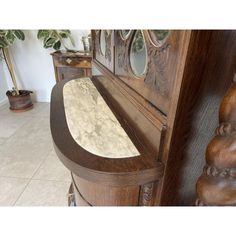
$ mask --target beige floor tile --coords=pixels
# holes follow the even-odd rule
[[[3,115],[5,115],[17,117],[38,116],[36,117],[45,116],[49,116],[49,113],[50,103],[44,102],[46,103],[42,103],[36,102],[35,101],[33,109],[29,110],[25,112],[21,112],[19,113],[13,112],[9,109],[9,105],[8,104],[0,107],[0,116]]]
[[[0,177],[0,206],[10,206],[14,204],[20,195],[23,191],[29,181],[30,180],[25,179],[9,178],[4,177]]]
[[[54,152],[53,150],[50,154],[44,161],[36,173],[33,177],[33,179],[45,180],[64,181],[71,182],[71,176],[69,170],[63,165]]]
[[[0,146],[0,157],[13,157],[17,156],[22,157],[30,157],[34,156],[35,159],[41,159],[46,157],[52,149],[53,147],[48,118],[39,118],[35,117],[30,120],[30,122],[21,127],[14,135],[7,140],[4,144]]]
[[[15,205],[18,206],[67,206],[67,195],[70,183],[65,182],[49,181],[35,180],[31,180],[29,184],[23,193],[17,201]]]
[[[23,178],[32,178],[35,173],[42,163],[44,159],[42,158],[35,158],[35,156],[27,156],[17,155],[17,153],[16,152],[15,156],[7,157],[9,156],[1,157],[0,158],[0,176],[8,177]]]
[[[8,139],[6,138],[0,138],[0,145],[4,145],[2,144]]]
[[[25,124],[30,121],[31,117],[16,116],[4,115],[1,114],[0,117],[0,137],[4,138],[8,138],[11,136],[20,128]]]

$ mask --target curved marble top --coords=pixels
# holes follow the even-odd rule
[[[83,148],[89,152],[99,156],[110,158],[124,158],[136,156],[139,156],[140,154],[106,103],[92,82],[90,78],[85,77],[67,82],[64,86],[63,91],[64,106],[65,110],[67,125],[74,140]]]

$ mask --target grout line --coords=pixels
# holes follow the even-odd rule
[[[52,150],[51,148],[50,150],[45,156],[45,158],[43,158],[40,164],[31,177],[31,180],[33,180],[33,178],[36,174],[40,168],[46,160],[50,154]]]
[[[15,205],[22,195],[28,186],[31,181],[31,179],[29,179],[28,183],[26,185],[23,189],[22,191],[14,202],[13,205],[14,207]]]
[[[30,178],[24,177],[18,177],[8,176],[0,175],[0,178],[6,178],[19,179],[26,180],[30,180]]]
[[[37,180],[38,181],[49,182],[53,182],[66,183],[71,183],[71,181],[67,180],[69,181],[55,180],[44,179],[40,179],[36,178],[38,179],[31,179],[32,181]]]

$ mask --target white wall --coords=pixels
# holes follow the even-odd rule
[[[7,102],[6,91],[8,90],[8,86],[5,74],[4,72],[5,72],[4,62],[2,61],[0,61],[0,106],[6,103]]]
[[[17,79],[19,89],[25,89],[34,91],[34,94],[36,101],[45,102],[49,102],[50,98],[51,90],[55,83],[55,78],[53,65],[52,58],[50,53],[54,51],[53,49],[47,49],[43,48],[42,41],[37,39],[37,30],[24,30],[26,38],[23,42],[18,40],[11,46],[10,50],[12,57]],[[4,99],[4,95],[6,90],[6,86],[8,83],[8,88],[12,88],[12,85],[9,74],[3,62],[0,62],[0,78],[5,77],[5,83],[1,81],[0,90],[0,102]],[[75,41],[75,45],[74,49],[83,50],[83,46],[81,41],[81,37],[90,33],[90,30],[71,30],[72,36]]]

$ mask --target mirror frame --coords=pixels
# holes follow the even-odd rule
[[[132,74],[132,76],[139,80],[141,79],[142,80],[144,79],[148,70],[148,52],[147,45],[143,31],[144,30],[135,30],[135,31],[131,40],[130,43],[128,51],[129,63],[129,67],[130,71]],[[132,48],[133,41],[138,31],[140,31],[143,37],[144,42],[146,49],[146,62],[144,70],[144,73],[141,75],[140,76],[135,74],[135,73],[131,65],[131,61],[130,56]]]
[[[106,52],[106,34],[105,30],[100,30],[99,37],[99,50],[102,56],[105,56]],[[105,49],[104,53],[103,53],[101,45],[101,38],[102,32],[104,34],[105,42]]]
[[[125,41],[130,37],[132,30],[129,30],[128,34],[124,37],[123,32],[122,34],[122,30],[119,30],[120,37],[123,38],[121,39]]]
[[[156,43],[154,42],[150,33],[150,31],[155,31],[153,30],[147,30],[148,32],[148,36],[149,40],[153,46],[157,47],[161,47],[165,44],[169,37],[171,33],[171,30],[167,30],[169,31],[166,37],[162,40],[157,40],[158,43]]]

